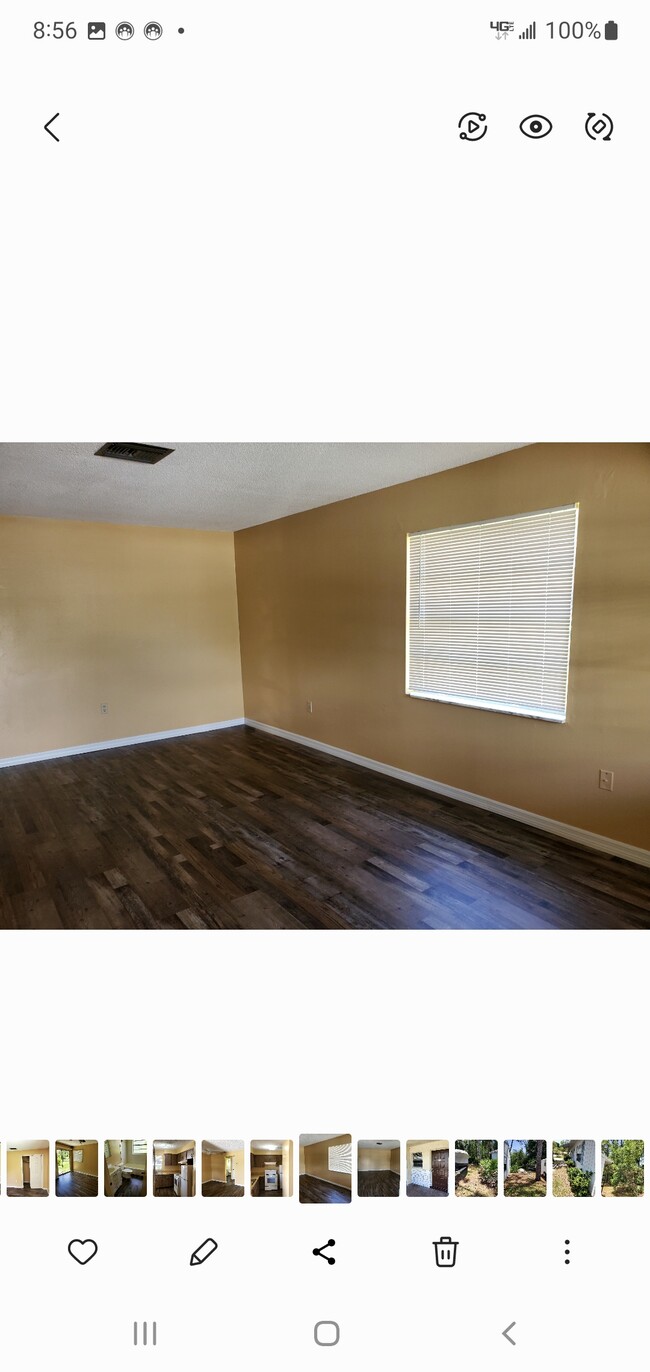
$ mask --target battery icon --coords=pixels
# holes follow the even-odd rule
[[[618,24],[613,21],[608,21],[605,25],[604,34],[605,40],[618,40]]]

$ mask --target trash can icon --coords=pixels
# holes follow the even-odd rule
[[[436,1258],[436,1266],[441,1267],[449,1268],[455,1266],[458,1242],[453,1240],[449,1237],[441,1237],[438,1241],[434,1241],[435,1254]]]
[[[618,39],[618,24],[614,21],[608,21],[605,25],[604,35],[606,40],[614,41]]]

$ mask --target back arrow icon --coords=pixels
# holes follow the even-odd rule
[[[58,142],[60,140],[56,134],[52,130],[50,126],[59,116],[58,111],[44,126],[44,128],[53,139]]]
[[[503,1332],[502,1330],[502,1335],[514,1346],[516,1346],[516,1342],[510,1335],[509,1331],[515,1327],[516,1321],[512,1321]]]

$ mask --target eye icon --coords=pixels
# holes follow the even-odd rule
[[[522,133],[527,137],[533,139],[540,139],[546,137],[552,130],[553,126],[550,120],[545,116],[537,114],[525,117],[521,122],[519,127]]]

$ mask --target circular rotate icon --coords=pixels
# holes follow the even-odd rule
[[[585,127],[586,132],[590,139],[595,140],[610,141],[613,131],[613,121],[609,115],[605,113],[598,114],[591,112],[588,115]]]
[[[151,21],[145,25],[144,32],[146,38],[152,41],[158,40],[162,35],[162,27],[157,21]]]
[[[134,27],[130,22],[122,21],[117,26],[115,31],[118,38],[123,41],[127,41],[134,37]]]
[[[533,139],[540,139],[546,137],[552,130],[553,126],[550,120],[545,116],[537,114],[525,117],[521,122],[519,127],[522,133],[527,137]]]
[[[458,126],[461,131],[459,136],[462,141],[479,141],[484,137],[487,132],[486,116],[484,113],[472,112],[468,112],[461,117]]]

